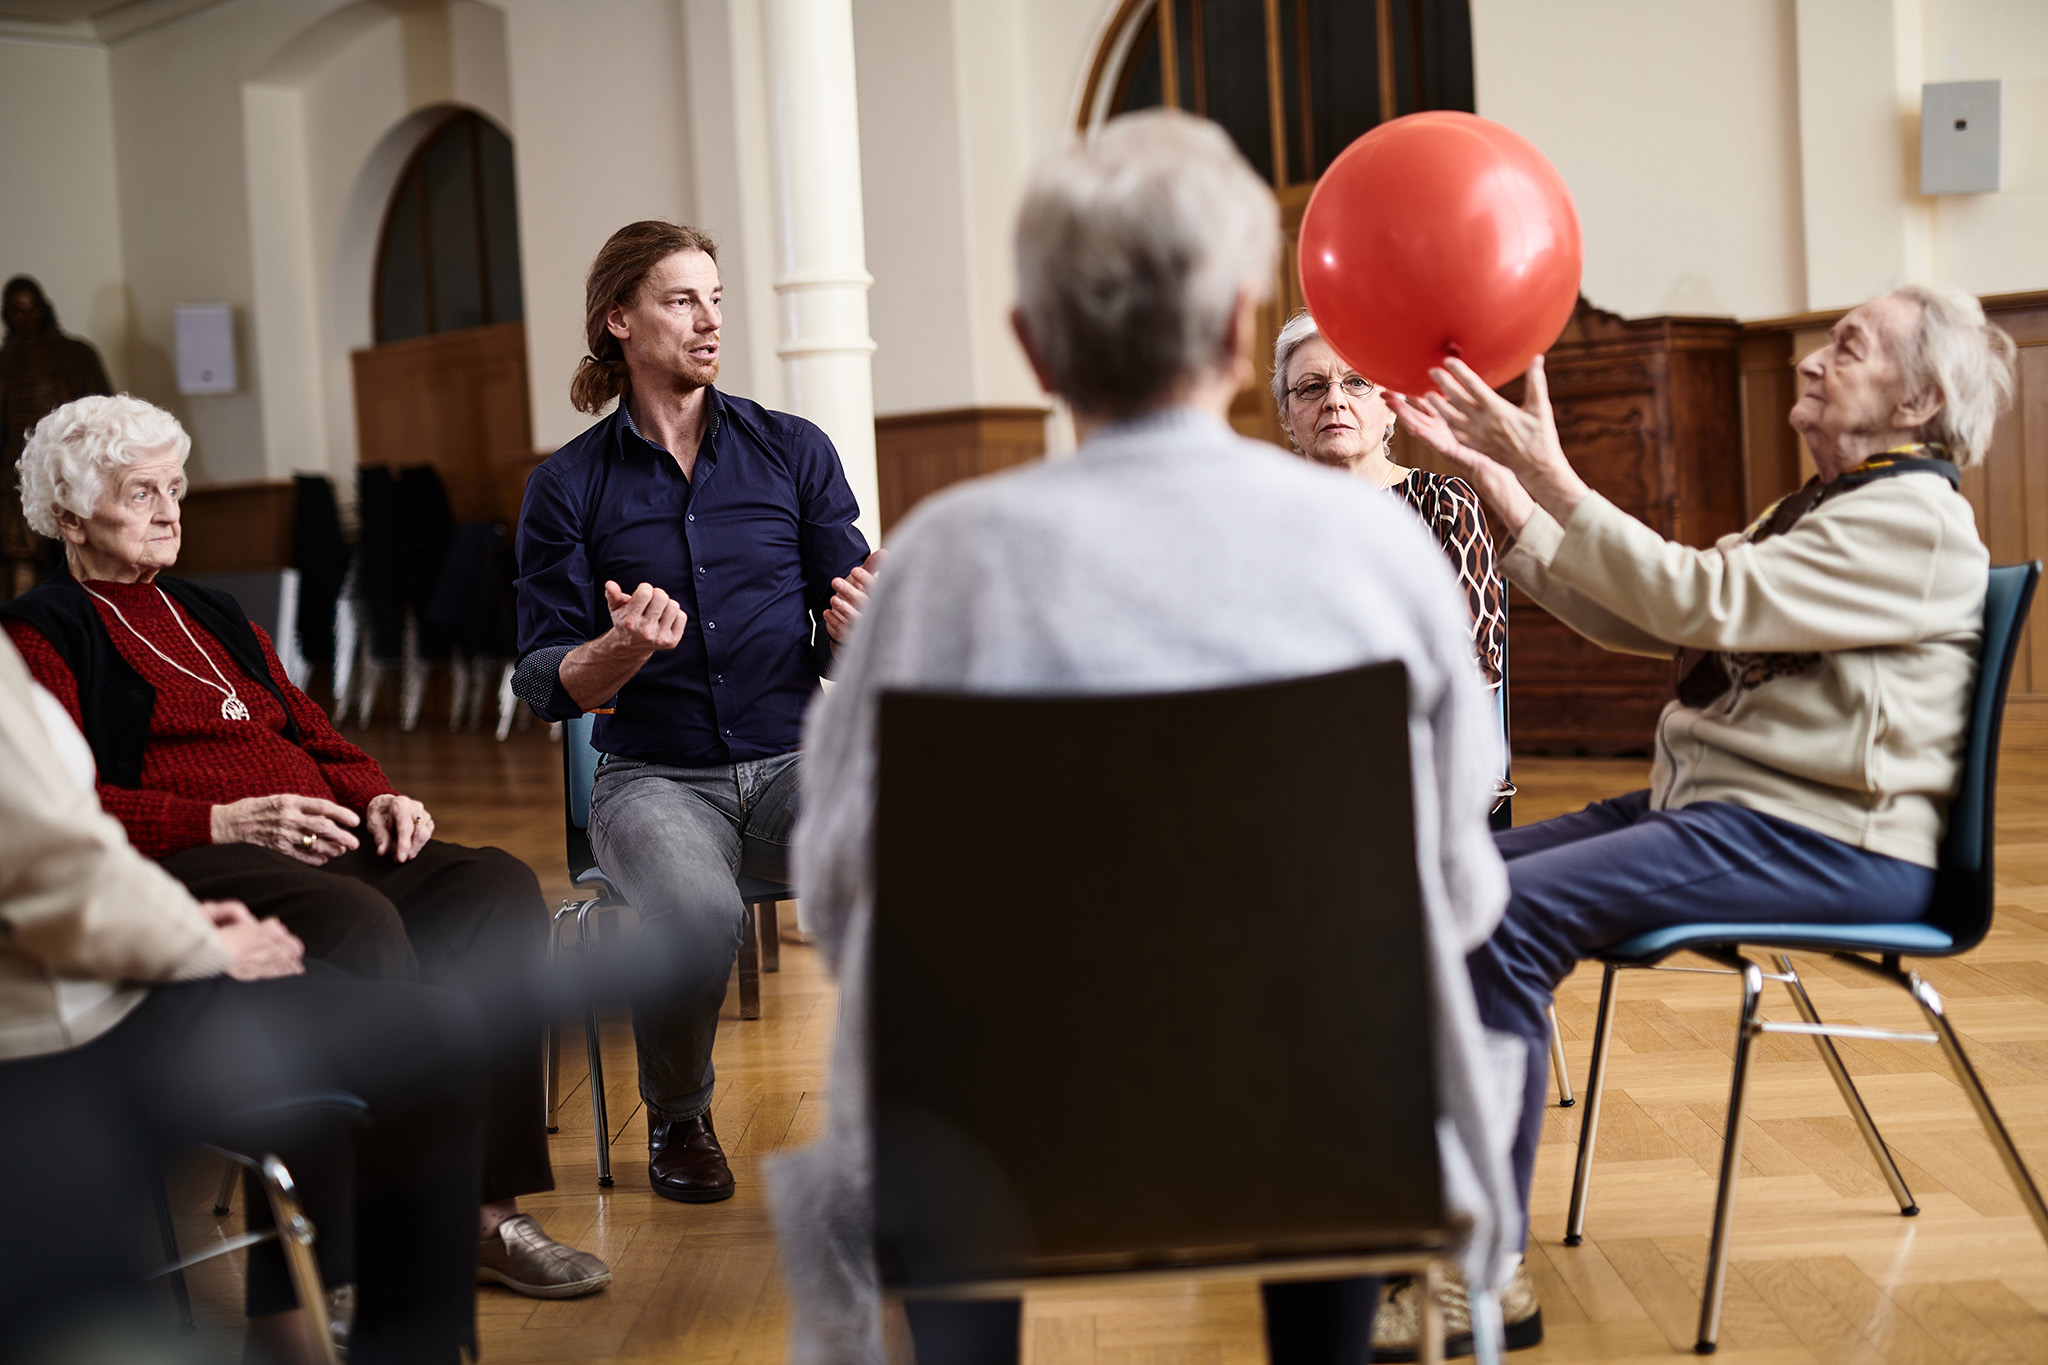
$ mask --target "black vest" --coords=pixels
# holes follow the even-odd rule
[[[35,589],[0,605],[0,620],[19,620],[37,630],[53,646],[76,680],[83,733],[94,755],[100,783],[129,788],[139,788],[157,692],[119,653],[91,598],[62,567]],[[164,574],[154,580],[243,670],[273,696],[286,711],[284,737],[298,743],[302,736],[267,666],[258,637],[233,596]]]

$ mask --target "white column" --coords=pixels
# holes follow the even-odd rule
[[[849,483],[861,509],[859,524],[871,543],[879,543],[879,498],[874,435],[874,405],[867,295],[872,279],[866,269],[851,0],[765,0],[762,9],[777,257],[776,288],[781,326],[777,352],[783,362],[786,399],[792,411],[820,425],[837,447]]]

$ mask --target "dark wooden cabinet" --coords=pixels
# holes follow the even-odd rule
[[[1601,494],[1669,539],[1702,547],[1744,525],[1745,504],[1739,325],[1732,320],[1665,317],[1628,321],[1583,302],[1545,365],[1561,440],[1574,468]],[[1513,589],[1510,595],[1512,745],[1521,752],[1613,754],[1647,752],[1655,720],[1675,685],[1673,663],[1602,651]]]

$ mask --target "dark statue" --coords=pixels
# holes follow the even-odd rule
[[[0,598],[12,597],[32,586],[55,560],[51,544],[31,530],[21,508],[16,465],[29,430],[50,411],[80,397],[113,392],[97,351],[84,340],[65,335],[58,326],[54,310],[37,281],[27,276],[16,276],[0,290],[0,301],[4,301],[5,340],[0,342],[0,456],[9,494],[0,507],[0,553],[5,559],[4,576],[0,576]]]

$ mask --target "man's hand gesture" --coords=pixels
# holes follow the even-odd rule
[[[887,550],[877,549],[845,577],[832,580],[833,595],[824,614],[824,623],[835,648],[844,646],[850,637],[854,625],[866,604],[868,593],[887,554]]]
[[[630,596],[614,580],[604,583],[607,605],[612,621],[612,632],[616,645],[645,655],[674,648],[681,641],[687,616],[678,603],[663,590],[643,581]]]

